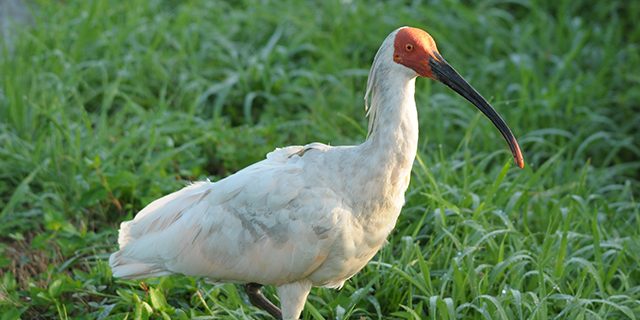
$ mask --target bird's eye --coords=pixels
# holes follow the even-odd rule
[[[412,51],[414,47],[412,44],[406,44],[405,48],[406,48],[407,51]]]

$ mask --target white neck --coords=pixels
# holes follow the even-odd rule
[[[389,76],[380,81],[378,90],[373,94],[370,116],[369,133],[365,144],[375,145],[376,148],[384,153],[391,152],[401,152],[413,161],[417,149],[418,133],[418,126],[416,106],[414,97],[415,89],[415,78],[408,78],[400,76]]]
[[[385,41],[376,55],[369,77],[366,98],[369,120],[369,133],[366,141],[359,146],[365,161],[361,162],[366,168],[368,178],[377,182],[375,188],[369,190],[372,197],[385,198],[395,202],[403,202],[403,195],[408,186],[412,165],[416,155],[418,140],[418,124],[416,107],[414,97],[416,72],[392,61],[393,47],[392,42],[396,33],[392,33]]]
[[[367,154],[370,163],[378,168],[378,173],[391,176],[385,178],[393,180],[386,182],[403,182],[394,180],[408,178],[416,155],[418,142],[418,123],[416,107],[414,96],[415,90],[415,77],[409,77],[406,73],[386,72],[382,70],[375,70],[384,74],[378,74],[376,78],[375,89],[371,94],[369,133],[367,139],[361,146],[363,152]],[[408,186],[404,186],[403,193]]]

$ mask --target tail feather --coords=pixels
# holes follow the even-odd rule
[[[120,226],[118,241],[120,249],[124,248],[128,243],[133,241],[148,234],[164,230],[173,223],[182,217],[183,212],[200,201],[210,194],[213,184],[207,180],[207,181],[196,182],[180,190],[160,198],[154,201],[148,205],[137,214],[133,220],[122,222]]]
[[[161,233],[181,218],[184,212],[194,205],[203,200],[211,191],[212,183],[207,181],[205,182],[197,182],[171,194],[165,196],[152,202],[137,214],[133,220],[121,222],[118,238],[119,250],[110,256],[109,263],[114,277],[131,279],[160,276],[172,274],[162,261],[162,250],[167,248],[161,244],[166,237],[162,237]]]
[[[112,270],[112,275],[118,278],[133,279],[162,276],[172,274],[172,272],[168,271],[154,263],[149,263],[123,257],[123,251],[121,250],[112,254],[109,259],[109,264]]]

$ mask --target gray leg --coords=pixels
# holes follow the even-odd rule
[[[244,285],[245,290],[249,297],[250,302],[255,306],[262,309],[266,311],[270,314],[277,319],[282,319],[282,314],[280,309],[271,302],[264,296],[260,290],[263,285],[255,283],[249,283]]]

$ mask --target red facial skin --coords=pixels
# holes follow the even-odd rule
[[[397,63],[401,64],[415,71],[419,76],[431,78],[431,79],[441,81],[446,79],[439,79],[434,75],[430,66],[430,60],[433,59],[438,62],[446,64],[439,53],[434,40],[428,33],[420,29],[410,27],[406,27],[399,30],[396,35],[394,43],[394,51],[393,60]],[[517,164],[520,168],[524,168],[524,160],[519,146],[509,129],[507,136],[505,131],[501,130],[507,139]],[[468,83],[458,76],[471,90],[475,91]],[[481,107],[466,96],[464,97],[479,108]],[[457,94],[462,94],[461,92],[456,90]],[[485,102],[488,107],[492,109],[489,104]],[[484,100],[477,92],[476,93],[479,97]],[[495,119],[492,119],[495,125]]]
[[[429,63],[429,59],[432,58],[439,61],[439,54],[434,40],[428,33],[420,29],[410,27],[406,27],[399,30],[394,41],[394,54],[393,58],[395,62],[403,65],[417,72],[421,76],[437,80],[433,75]]]

